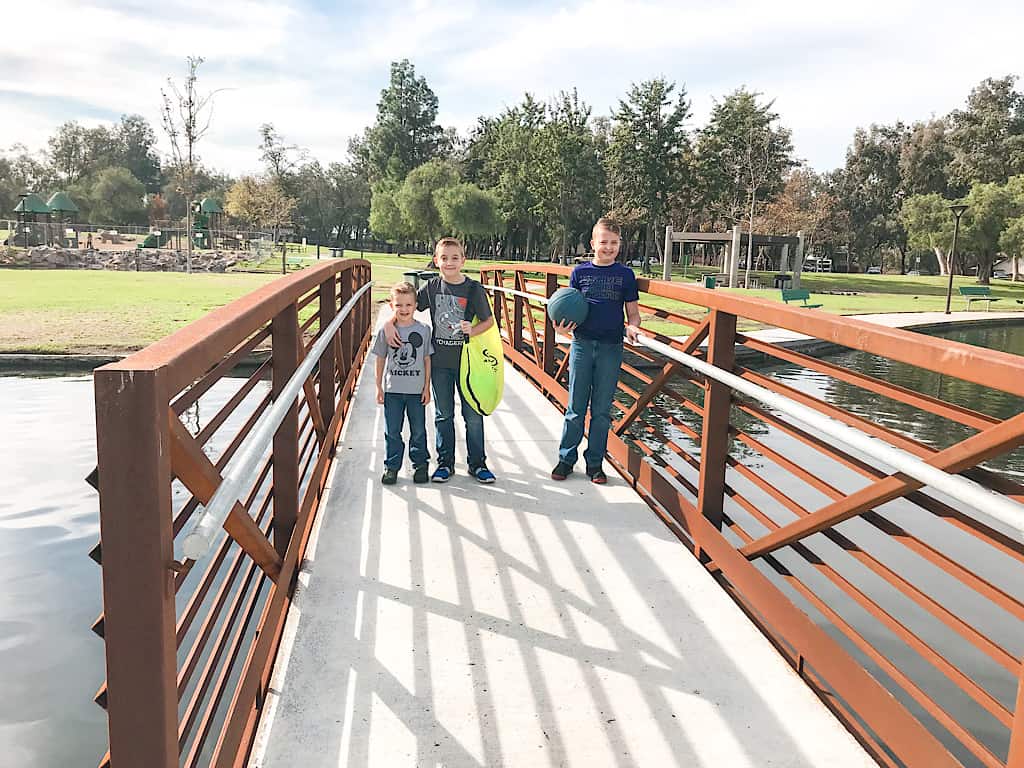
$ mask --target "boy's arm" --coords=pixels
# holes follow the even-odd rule
[[[423,405],[429,404],[430,400],[431,387],[430,383],[431,379],[431,355],[428,354],[424,360],[424,367],[425,381],[423,390],[421,396],[421,401]]]
[[[475,324],[472,324],[467,321],[462,321],[462,330],[469,338],[483,333],[492,327],[495,323],[494,317],[492,316]]]
[[[628,340],[634,344],[637,342],[636,336],[640,329],[641,319],[639,310],[638,301],[625,302],[625,307],[627,319],[626,334]]]
[[[486,331],[492,327],[495,322],[492,311],[488,302],[485,290],[481,287],[477,285],[477,292],[474,298],[473,315],[477,318],[485,318],[479,320],[474,324],[464,320],[461,324],[461,330],[469,337],[478,335]]]
[[[376,399],[378,404],[383,404],[384,400],[383,383],[383,376],[386,362],[386,358],[382,356],[377,356],[376,361]]]

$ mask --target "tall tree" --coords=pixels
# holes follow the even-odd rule
[[[987,183],[973,185],[964,202],[968,205],[963,224],[964,248],[972,253],[978,269],[978,283],[989,284],[993,264],[1000,247],[1000,239],[1008,222],[1020,212],[1016,205],[1009,185],[1004,184]]]
[[[678,96],[673,100],[675,84],[661,78],[632,85],[625,100],[621,100],[613,115],[611,143],[608,149],[609,179],[620,191],[622,207],[634,209],[647,228],[644,268],[649,271],[650,249],[659,220],[665,215],[672,191],[688,186],[692,172],[690,165],[690,141],[685,124],[691,113],[684,86],[680,87]]]
[[[950,201],[933,192],[928,194],[911,196],[903,202],[900,213],[901,222],[906,231],[909,247],[918,250],[927,250],[933,252],[938,262],[940,274],[947,275],[952,267],[950,250],[952,245],[954,219],[949,209]]]
[[[449,161],[431,160],[414,169],[407,175],[396,196],[396,201],[410,233],[415,238],[426,241],[434,241],[444,233],[444,224],[437,206],[436,198],[438,193],[447,188],[455,186],[460,180],[458,171]]]
[[[123,115],[118,123],[113,129],[117,151],[117,164],[128,169],[136,178],[144,184],[148,192],[157,192],[161,186],[162,172],[160,160],[156,148],[156,135],[151,125],[141,115]]]
[[[466,240],[494,235],[502,228],[502,222],[498,212],[498,200],[493,193],[482,190],[474,184],[466,182],[444,188],[435,193],[434,198],[445,231],[460,236]]]
[[[925,122],[915,123],[903,140],[900,152],[899,164],[901,187],[907,195],[922,195],[932,193],[944,195],[950,192],[950,168],[953,158],[953,154],[949,139],[948,120],[941,118]]]
[[[999,79],[987,78],[970,92],[965,109],[952,112],[949,118],[951,124],[950,141],[953,148],[952,174],[957,183],[968,185],[980,182],[1005,183],[1010,176],[1024,172],[1024,95],[1013,88],[1017,77],[1010,75]]]
[[[89,193],[89,202],[92,220],[96,223],[107,223],[114,224],[131,223],[146,224],[145,187],[127,168],[109,167],[97,172]]]
[[[49,153],[54,172],[58,180],[65,185],[75,184],[89,169],[90,159],[86,142],[86,131],[81,125],[74,121],[68,121],[59,126],[54,134],[48,138]]]
[[[354,150],[362,155],[362,161],[368,168],[371,182],[387,177],[402,180],[414,168],[439,155],[444,144],[444,133],[436,122],[438,99],[423,77],[417,77],[414,66],[408,59],[391,63],[390,84],[381,92],[376,122],[354,146]]]

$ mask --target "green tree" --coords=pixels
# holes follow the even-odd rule
[[[915,123],[902,141],[899,162],[901,187],[907,195],[922,195],[932,193],[946,195],[949,191],[950,166],[952,162],[953,155],[948,136],[948,125],[946,119],[942,118],[924,122]]]
[[[900,219],[906,232],[909,246],[916,250],[927,250],[935,253],[941,275],[949,274],[950,264],[950,251],[952,244],[954,218],[949,209],[950,201],[935,192],[927,194],[911,196],[903,202],[900,213]]]
[[[109,167],[98,171],[91,183],[88,198],[91,211],[91,217],[95,223],[118,224],[133,223],[146,224],[145,187],[128,169],[119,167]]]
[[[983,284],[988,284],[996,254],[999,250],[1001,237],[1009,221],[1020,213],[1012,194],[1010,186],[1005,184],[986,183],[973,185],[964,202],[969,206],[963,217],[962,228],[964,250],[971,253],[978,268],[978,281]]]
[[[423,241],[434,241],[444,233],[445,226],[436,202],[436,195],[443,190],[458,184],[460,180],[458,171],[451,162],[440,160],[431,160],[412,170],[406,177],[396,195],[395,199],[410,235]]]
[[[678,97],[673,100],[675,84],[660,78],[632,85],[625,100],[621,100],[612,117],[611,142],[608,148],[608,181],[616,188],[621,207],[635,210],[637,218],[645,223],[647,231],[643,269],[649,270],[650,249],[659,220],[666,214],[671,192],[689,187],[692,174],[690,140],[684,124],[691,114],[684,87],[680,87]]]
[[[85,129],[75,121],[68,121],[59,126],[54,134],[48,139],[49,153],[54,173],[59,181],[65,185],[74,184],[80,180],[89,169],[90,165]]]
[[[405,59],[391,64],[390,84],[381,92],[376,123],[366,131],[364,137],[351,145],[353,152],[365,167],[372,182],[388,177],[401,180],[414,168],[439,155],[445,144],[445,135],[436,121],[438,101],[425,78],[416,76],[414,65]]]
[[[1024,95],[1013,88],[1017,77],[1010,75],[999,79],[987,78],[970,92],[965,109],[952,112],[949,118],[951,129],[949,138],[953,151],[951,169],[955,182],[966,185],[991,182],[1005,183],[1010,176],[1024,172]]]
[[[403,216],[397,200],[400,184],[392,179],[382,179],[373,186],[372,191],[369,219],[370,230],[384,239],[399,241],[404,240],[410,236],[409,227]]]
[[[528,178],[542,216],[549,232],[556,233],[560,240],[559,259],[565,264],[568,239],[581,231],[589,229],[600,208],[604,178],[603,169],[597,153],[593,134],[589,127],[590,107],[580,102],[575,89],[570,93],[563,92],[550,107],[546,124],[542,127],[537,138],[537,161],[535,172]]]
[[[1020,263],[1024,258],[1024,215],[1008,219],[1000,238],[999,244],[1002,251],[1011,259],[1013,280],[1017,281],[1020,277],[1021,269]]]
[[[159,190],[162,182],[162,169],[156,146],[156,136],[152,127],[141,115],[123,115],[113,130],[116,149],[116,164],[126,168],[145,185],[148,192],[155,192]]]
[[[483,190],[471,183],[465,182],[440,189],[434,195],[435,203],[445,231],[460,236],[465,240],[490,236],[496,234],[503,226],[498,210],[499,204],[495,194]]]

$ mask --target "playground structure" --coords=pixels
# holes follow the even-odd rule
[[[739,272],[741,262],[746,266],[750,234],[743,232],[736,225],[727,233],[715,233],[676,231],[668,224],[665,235],[666,257],[663,261],[663,280],[671,281],[673,243],[680,243],[680,260],[685,264],[685,243],[719,246],[723,247],[721,283],[729,287],[745,287],[745,280],[741,280]],[[800,278],[804,263],[804,237],[801,231],[794,236],[753,234],[753,252],[754,264],[760,264],[762,270],[771,270],[777,266],[777,287],[800,287]],[[791,265],[791,251],[793,256]]]

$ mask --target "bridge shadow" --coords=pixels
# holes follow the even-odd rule
[[[872,765],[711,579],[618,476],[602,489],[577,476],[558,484],[547,477],[555,458],[561,415],[523,382],[508,387],[502,407],[487,422],[488,461],[500,478],[494,486],[481,486],[463,473],[444,486],[414,486],[406,469],[397,486],[382,488],[383,426],[365,370],[352,420],[343,439],[326,511],[312,541],[295,601],[294,648],[283,674],[275,674],[277,700],[266,749],[256,766],[651,766]]]

